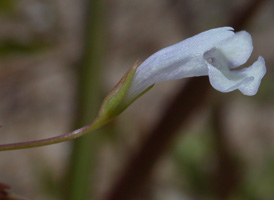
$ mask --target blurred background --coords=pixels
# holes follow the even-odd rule
[[[243,199],[260,200],[274,200],[274,90],[273,86],[274,70],[273,48],[274,44],[274,1],[268,0],[195,0],[189,1],[181,0],[36,0],[0,0],[0,144],[45,138],[62,134],[90,123],[95,116],[104,97],[138,58],[143,60],[156,51],[198,33],[215,27],[232,26],[237,30],[246,30],[252,35],[254,50],[246,66],[251,65],[260,54],[266,59],[267,73],[263,79],[258,94],[252,97],[244,96],[238,91],[226,94],[222,94],[208,87],[208,78],[189,79],[160,83],[138,100],[116,119],[98,131],[71,142],[62,143],[40,148],[0,152],[0,183],[10,186],[10,190],[0,191],[0,199],[8,199],[5,192],[29,199],[46,200],[73,199],[120,200],[124,199],[145,200],[165,200],[220,199],[239,200]],[[179,101],[180,94],[184,98]]]

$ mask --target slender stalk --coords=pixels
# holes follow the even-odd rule
[[[102,16],[103,12],[103,0],[87,0],[84,12],[85,18],[85,23],[84,38],[83,42],[84,46],[83,53],[80,64],[78,74],[78,96],[77,104],[78,114],[75,123],[76,127],[82,126],[88,123],[91,119],[95,117],[94,115],[100,105],[101,98],[100,89],[100,72],[103,50],[103,30],[102,25],[104,24]],[[99,141],[97,137],[98,134],[89,134],[72,142],[72,150],[69,163],[68,182],[66,193],[66,200],[87,200],[92,196],[93,188],[91,179],[93,178],[98,146]]]
[[[68,133],[62,135],[44,139],[24,142],[15,143],[7,144],[0,145],[0,151],[16,150],[21,149],[31,148],[35,147],[39,147],[48,145],[62,142],[72,140],[79,137],[84,135],[99,128],[104,125],[107,121],[102,119],[98,119],[100,120],[95,120],[94,122],[83,127]]]

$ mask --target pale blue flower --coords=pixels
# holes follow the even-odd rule
[[[164,81],[183,78],[187,77],[202,76],[208,75],[211,85],[217,90],[223,92],[229,92],[237,89],[246,95],[254,95],[257,93],[261,80],[266,73],[266,69],[264,60],[261,56],[250,67],[237,70],[232,70],[246,62],[250,56],[253,49],[251,35],[245,31],[234,33],[232,27],[223,27],[206,31],[178,43],[163,49],[155,53],[144,61],[138,68],[134,77],[130,88],[128,92],[128,97],[131,99],[137,96],[153,84]]]

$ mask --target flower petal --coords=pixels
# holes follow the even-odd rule
[[[265,62],[263,57],[259,56],[258,60],[252,64],[253,65],[248,68],[245,68],[241,70],[241,73],[246,73],[248,77],[249,76],[254,78],[253,81],[246,85],[241,85],[239,88],[240,91],[244,94],[250,96],[255,95],[257,92],[261,82],[261,80],[264,76],[266,72],[266,67]]]
[[[252,40],[251,36],[248,32],[244,31],[240,31],[240,32],[235,33],[234,37],[232,37],[224,41],[215,48],[222,50],[221,51],[226,57],[229,61],[229,66],[227,67],[233,68],[237,67],[243,64],[247,61],[251,54],[253,50]]]
[[[220,44],[224,41],[234,36],[233,28],[229,27],[223,27],[206,31],[187,39],[171,46],[165,48],[155,53],[143,62],[138,68],[134,77],[131,87],[128,92],[129,98],[133,98],[139,94],[152,85],[159,82],[176,79],[180,79],[186,77],[196,76],[207,75],[207,66],[203,58],[203,54],[207,51],[216,46]]]
[[[266,72],[266,69],[264,59],[260,56],[257,61],[253,63],[253,65],[247,68],[245,68],[241,70],[233,71],[228,71],[230,70],[225,71],[214,66],[209,63],[208,62],[208,67],[209,79],[211,84],[215,89],[220,91],[223,92],[229,92],[234,90],[239,89],[243,94],[251,96],[256,94],[261,81]]]

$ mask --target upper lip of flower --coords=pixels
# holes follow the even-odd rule
[[[263,58],[261,57],[250,67],[240,70],[230,70],[245,63],[251,55],[253,49],[251,35],[244,31],[234,33],[232,27],[223,27],[206,31],[171,46],[165,48],[155,53],[143,62],[138,68],[134,77],[130,88],[128,92],[128,98],[131,99],[138,95],[150,86],[158,82],[175,79],[179,79],[187,77],[208,75],[212,86],[216,89],[222,92],[229,92],[238,88],[243,94],[249,95],[253,95],[257,92],[260,82],[266,71],[265,64]]]
[[[210,82],[213,87],[218,90],[222,92],[229,92],[238,89],[245,95],[256,95],[260,82],[266,71],[264,59],[260,56],[256,62],[250,67],[239,70],[230,70],[245,63],[251,55],[253,48],[252,44],[252,40],[250,34],[244,31],[242,31],[235,33],[234,37],[228,39],[222,42],[215,47],[205,52],[203,56],[206,62],[208,69],[208,73]]]

